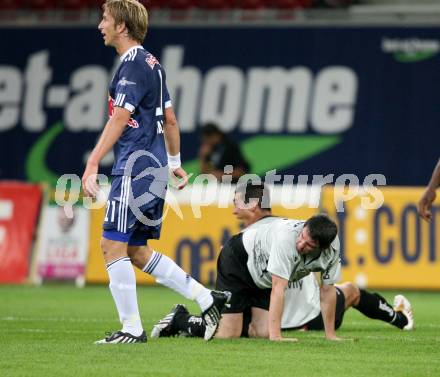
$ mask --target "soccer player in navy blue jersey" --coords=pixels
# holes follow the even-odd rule
[[[110,282],[109,286],[122,324],[122,329],[95,343],[131,343],[146,342],[146,336],[142,326],[137,303],[135,274],[132,264],[155,277],[158,282],[197,302],[202,310],[202,315],[207,325],[205,340],[211,339],[217,328],[221,311],[229,298],[227,293],[210,291],[188,275],[170,258],[155,251],[146,243],[150,239],[156,239],[160,237],[162,214],[169,171],[180,180],[178,188],[183,188],[188,182],[187,173],[181,168],[180,155],[180,133],[167,88],[165,71],[156,58],[142,47],[148,25],[148,13],[144,6],[135,0],[107,0],[103,6],[103,17],[98,27],[104,39],[104,44],[115,48],[120,58],[120,64],[110,84],[109,93],[109,118],[99,139],[88,160],[82,180],[84,193],[89,196],[96,196],[99,189],[96,179],[100,161],[113,147],[115,158],[112,173],[112,183],[106,209],[101,246],[106,264]]]

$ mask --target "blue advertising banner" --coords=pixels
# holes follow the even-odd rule
[[[440,154],[440,105],[438,97],[440,90],[440,28],[321,27],[305,28],[239,28],[235,27],[175,28],[156,28],[149,30],[145,47],[159,59],[167,72],[167,83],[182,130],[182,154],[190,170],[197,170],[198,126],[212,120],[241,145],[252,166],[252,171],[260,175],[271,169],[295,175],[356,174],[360,179],[372,173],[383,174],[390,185],[425,185]],[[2,29],[1,33],[3,46],[0,62],[0,179],[19,179],[54,182],[62,173],[82,174],[85,161],[107,119],[107,86],[118,61],[115,50],[104,47],[99,30],[90,28]],[[109,156],[103,163],[102,173],[109,173],[113,157]]]

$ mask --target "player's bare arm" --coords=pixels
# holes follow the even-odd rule
[[[98,173],[99,163],[115,144],[123,132],[132,114],[127,110],[120,107],[115,107],[113,115],[108,121],[99,139],[88,160],[82,179],[82,184],[84,192],[87,196],[95,196],[98,190],[98,187],[93,176]]]
[[[175,176],[180,179],[179,183],[177,187],[179,190],[183,188],[187,185],[188,181],[188,176],[184,169],[180,165],[180,133],[178,123],[174,111],[172,107],[165,108],[164,134],[169,161],[170,169]],[[172,161],[174,158],[176,161],[176,165],[172,166]]]
[[[288,284],[288,280],[282,278],[272,274],[272,288],[270,300],[269,315],[269,325],[268,323],[269,331],[269,339],[272,341],[298,341],[294,338],[283,338],[281,334],[281,322],[284,305],[284,295]]]
[[[432,215],[431,209],[432,205],[436,198],[436,191],[440,184],[440,158],[434,170],[430,181],[427,187],[418,204],[418,210],[420,217],[427,221],[431,221]]]
[[[337,337],[335,331],[335,323],[336,301],[336,288],[332,285],[322,285],[320,288],[320,297],[321,311],[325,329],[325,335],[326,339],[331,340],[343,340]]]

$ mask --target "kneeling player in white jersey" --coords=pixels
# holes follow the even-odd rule
[[[414,326],[412,310],[410,303],[403,295],[397,295],[394,299],[394,308],[379,294],[366,291],[349,282],[336,285],[337,299],[335,314],[335,329],[339,328],[342,324],[345,311],[352,307],[371,319],[381,320],[403,330],[412,330]],[[283,330],[324,330],[324,325],[320,308],[319,285],[315,276],[311,274],[298,281],[289,283],[285,293],[285,301],[281,326]],[[201,316],[191,315],[183,304],[177,304],[168,315],[155,326],[154,337],[187,336],[203,337],[205,330],[205,325]],[[246,310],[243,316],[243,326],[241,336],[249,337],[249,325],[251,321],[251,310]],[[160,328],[160,324],[166,324],[166,327]]]
[[[230,259],[219,256],[217,286],[223,286],[225,280],[232,276],[236,281],[238,287],[229,287],[232,292],[231,308],[224,310],[217,337],[226,338],[242,336],[253,336],[268,337],[268,326],[265,322],[268,318],[263,313],[268,311],[264,309],[272,290],[253,286],[248,271],[244,271],[233,264]],[[412,329],[413,323],[411,307],[407,299],[400,295],[395,298],[395,308],[391,307],[383,297],[362,290],[350,283],[336,285],[335,295],[336,303],[333,307],[333,320],[334,328],[338,328],[341,324],[345,310],[350,307],[354,307],[368,317],[385,321],[404,329]],[[288,281],[286,289],[283,313],[281,323],[281,329],[298,329],[321,330],[325,328],[321,310],[320,287],[313,273],[298,280]],[[234,201],[234,213],[241,222],[252,231],[251,225],[259,222],[269,224],[278,218],[272,217],[269,202],[268,194],[263,185],[248,185],[237,189]],[[204,336],[204,320],[199,316],[194,316],[189,313],[184,305],[177,304],[171,312],[154,326],[152,333],[152,338],[159,337],[174,336],[180,334],[192,336]],[[246,236],[237,235],[224,247],[235,252],[235,261],[237,265],[242,265],[247,261],[239,260],[247,257],[243,252],[246,247]],[[251,206],[249,198],[257,198],[257,204]],[[236,278],[239,273],[245,274],[241,280]],[[247,204],[246,208],[240,204]]]

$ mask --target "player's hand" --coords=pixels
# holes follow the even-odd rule
[[[186,172],[183,168],[179,167],[171,172],[173,181],[175,181],[172,183],[175,183],[178,190],[182,189],[188,184],[189,178],[188,174]]]
[[[82,178],[82,186],[85,196],[96,197],[97,194],[99,190],[99,186],[97,183],[97,181],[98,165],[88,163]]]
[[[430,222],[432,218],[432,214],[431,210],[432,204],[436,198],[436,194],[434,190],[427,189],[424,193],[418,204],[418,210],[419,216],[423,219],[428,222]]]

